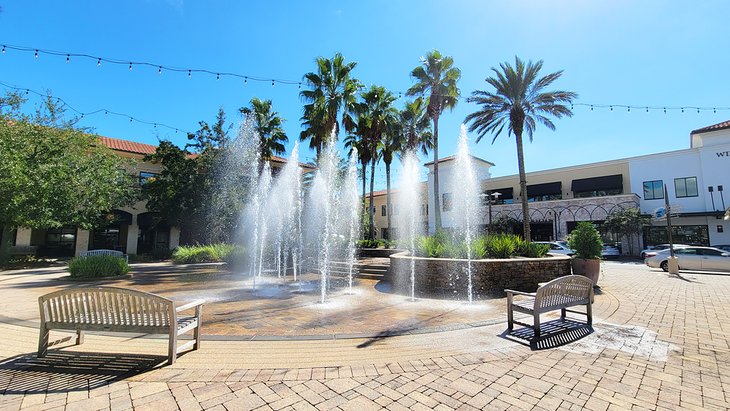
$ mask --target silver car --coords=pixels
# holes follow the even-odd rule
[[[566,246],[562,244],[564,242],[554,241],[550,242],[546,241],[537,241],[534,243],[540,244],[544,244],[549,245],[550,249],[549,249],[548,253],[557,254],[562,254],[570,256],[574,255],[575,251]]]
[[[677,259],[680,270],[724,271],[730,272],[730,252],[711,247],[688,246],[680,249],[675,249],[674,253]],[[659,268],[668,272],[668,259],[670,255],[669,249],[660,251],[655,255],[650,257],[645,260],[645,264],[650,267]]]

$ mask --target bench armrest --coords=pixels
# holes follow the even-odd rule
[[[505,291],[508,295],[510,294],[521,295],[531,297],[536,297],[536,293],[530,293],[513,290],[505,289]]]
[[[204,304],[206,300],[199,299],[201,300],[196,300],[194,301],[175,308],[176,312],[179,312],[195,308]]]

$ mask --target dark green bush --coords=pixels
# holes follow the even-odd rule
[[[69,263],[69,270],[72,278],[92,278],[111,277],[123,275],[129,273],[129,266],[124,258],[112,256],[90,256],[86,257],[75,257]]]
[[[465,259],[470,254],[472,259],[497,258],[511,258],[517,256],[523,256],[533,258],[545,257],[549,247],[545,245],[530,243],[513,234],[495,234],[488,236],[482,236],[471,241],[470,248],[464,240],[456,241],[446,233],[440,232],[433,235],[419,238],[416,244],[415,255],[420,257],[441,258],[454,258]]]
[[[178,247],[172,254],[172,259],[174,263],[179,264],[207,263],[212,262],[226,262],[238,247],[231,244],[218,243],[216,244],[207,245],[185,246]],[[243,251],[236,251],[237,254]]]

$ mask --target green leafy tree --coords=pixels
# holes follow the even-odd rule
[[[310,148],[315,148],[318,159],[322,149],[333,132],[336,140],[340,130],[340,121],[346,131],[350,131],[354,126],[353,116],[357,98],[356,94],[361,84],[350,74],[358,63],[354,62],[346,63],[342,53],[336,53],[332,59],[321,57],[316,58],[317,71],[304,74],[305,90],[300,91],[300,96],[305,103],[302,121],[303,130],[300,135],[300,141],[310,140]]]
[[[250,107],[245,107],[238,109],[243,115],[252,116],[255,122],[255,128],[260,138],[259,148],[262,160],[267,161],[275,154],[280,155],[286,152],[284,143],[288,142],[288,138],[282,127],[284,119],[280,117],[278,113],[272,110],[272,100],[261,100],[255,97],[250,102]]]
[[[411,76],[417,83],[408,89],[407,95],[414,96],[422,96],[427,98],[427,114],[433,123],[434,182],[434,206],[435,228],[438,232],[442,227],[440,201],[438,150],[438,142],[439,132],[438,123],[441,115],[445,109],[453,109],[457,104],[460,94],[457,84],[461,76],[461,71],[454,65],[453,58],[449,56],[444,56],[436,49],[427,54],[426,58],[422,58],[422,64],[412,70]]]
[[[651,224],[651,218],[647,216],[642,215],[638,208],[629,208],[617,210],[608,215],[602,227],[606,231],[614,233],[627,238],[629,246],[629,253],[633,255],[633,237],[637,237],[642,233],[643,227]]]
[[[136,195],[132,177],[123,169],[130,164],[98,142],[98,137],[73,127],[74,120],[65,121],[63,109],[49,96],[33,117],[21,114],[25,100],[18,95],[10,94],[1,101],[0,120],[0,227],[2,231],[2,242],[0,246],[0,260],[8,259],[12,230],[21,227],[43,229],[74,225],[84,229],[90,229],[98,225],[102,215],[114,209],[132,204]]]
[[[526,64],[516,56],[514,67],[507,62],[501,63],[499,69],[493,67],[494,77],[487,77],[485,81],[493,87],[493,91],[476,90],[466,101],[476,103],[481,107],[477,111],[468,115],[465,121],[470,124],[469,131],[478,131],[477,143],[488,133],[494,133],[493,143],[506,126],[509,135],[514,134],[516,139],[523,221],[523,233],[525,241],[530,241],[530,223],[522,136],[525,131],[531,143],[536,125],[540,123],[552,130],[556,128],[549,116],[559,118],[573,115],[569,105],[577,96],[575,92],[561,91],[545,91],[549,86],[562,75],[562,70],[540,77],[540,72],[543,64],[542,60],[535,63],[529,60]]]
[[[599,232],[591,222],[583,221],[577,224],[576,228],[572,231],[568,237],[568,243],[570,248],[576,251],[576,258],[587,259],[597,259],[601,257],[603,244]]]

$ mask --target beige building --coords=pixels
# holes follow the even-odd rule
[[[397,206],[398,202],[398,190],[391,190],[390,208],[386,205],[387,199],[387,194],[386,190],[373,192],[374,218],[374,223],[376,231],[376,238],[381,239],[394,239],[398,226],[398,219],[399,211]],[[421,184],[420,197],[421,201],[420,210],[420,218],[426,233],[428,229],[428,209],[426,183]],[[388,226],[388,214],[391,213],[392,230]],[[366,207],[370,204],[368,192],[365,198]]]

